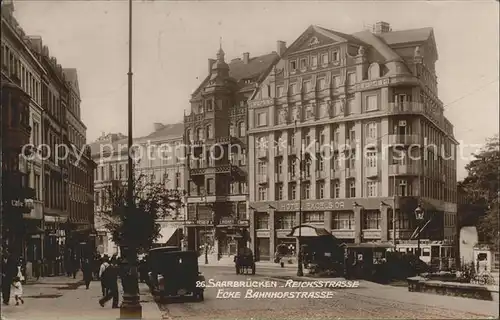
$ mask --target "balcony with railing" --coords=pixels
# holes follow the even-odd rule
[[[422,113],[424,110],[423,104],[418,102],[399,102],[395,103],[390,101],[389,106],[389,113],[395,114],[404,113]]]
[[[421,145],[422,143],[422,139],[420,135],[414,134],[403,135],[397,134],[393,134],[388,136],[389,142],[389,144],[394,145],[394,144],[409,145]]]
[[[348,178],[356,178],[356,169],[354,168],[346,168],[345,171],[345,177]]]
[[[267,149],[259,148],[261,149],[256,149],[256,152],[257,158],[261,159],[266,158],[267,158],[268,153]]]
[[[322,180],[327,178],[327,172],[323,170],[318,170],[320,171],[315,171],[315,176],[316,180]]]
[[[408,164],[391,164],[393,165],[389,165],[389,175],[419,175],[418,165]]]
[[[378,175],[378,168],[376,167],[366,167],[365,170],[365,174],[367,178],[376,178]]]
[[[388,112],[391,114],[407,114],[416,113],[425,115],[431,119],[441,128],[447,132],[451,134],[449,126],[446,125],[446,121],[442,111],[439,107],[419,102],[396,102],[398,103],[391,102],[389,105]]]
[[[260,184],[268,184],[269,180],[268,176],[264,174],[258,174],[256,177],[257,183]]]
[[[333,169],[330,169],[330,179],[341,179],[342,173],[341,175],[342,170],[338,169],[337,170]]]

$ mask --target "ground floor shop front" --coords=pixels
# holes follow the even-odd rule
[[[452,258],[455,245],[454,241],[444,240],[444,208],[427,201],[411,197],[397,199],[396,203],[393,198],[375,198],[308,200],[301,201],[301,210],[299,210],[299,201],[279,201],[257,202],[250,203],[250,229],[251,247],[258,260],[274,260],[278,245],[287,245],[292,256],[296,256],[299,243],[297,238],[290,236],[291,229],[299,225],[307,225],[325,229],[338,239],[345,243],[376,243],[380,245],[400,243],[405,252],[409,248],[413,248],[411,252],[416,253],[417,241],[417,229],[422,228],[420,235],[422,245],[421,256],[431,264],[431,258],[447,259]],[[414,212],[419,205],[425,210],[425,221],[417,221]],[[430,245],[437,241],[441,244]]]
[[[248,225],[219,225],[215,227],[211,225],[186,225],[186,237],[187,249],[199,252],[200,255],[206,254],[215,255],[220,259],[236,255],[240,248],[248,247],[249,236],[248,231]]]

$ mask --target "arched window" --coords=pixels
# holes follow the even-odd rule
[[[206,128],[206,135],[207,139],[213,139],[213,134],[212,125],[207,125]]]
[[[188,139],[188,141],[193,141],[193,137],[191,129],[189,129],[186,131],[186,135]]]
[[[246,131],[245,122],[240,122],[238,125],[238,129],[239,137],[244,137],[246,135]]]
[[[203,132],[202,128],[198,128],[197,131],[197,140],[199,141],[203,140]]]
[[[229,130],[229,135],[231,136],[235,136],[235,129],[233,124],[231,124]]]

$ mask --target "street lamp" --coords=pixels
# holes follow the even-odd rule
[[[123,301],[120,307],[120,319],[142,319],[142,307],[140,303],[136,262],[137,258],[137,249],[132,240],[127,238],[127,254],[125,258],[128,263],[128,274],[122,279],[124,292],[123,297]],[[133,106],[132,101],[132,41],[132,0],[129,0],[129,38],[128,49],[129,53],[128,70],[128,134],[128,169],[127,192],[127,208],[129,214],[134,214],[133,209],[135,205],[133,195],[134,191],[133,178],[133,171],[132,146],[133,142],[132,137],[133,134],[132,129]]]
[[[420,239],[421,229],[420,231],[421,222],[423,221],[424,217],[424,211],[421,206],[420,203],[415,210],[415,216],[418,223],[417,245],[417,256],[419,260],[420,258]]]

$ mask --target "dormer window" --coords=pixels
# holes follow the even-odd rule
[[[322,54],[321,58],[321,62],[323,65],[327,65],[329,61],[328,60],[328,54]]]
[[[332,60],[335,61],[339,61],[339,53],[340,52],[336,51],[332,53]]]
[[[312,56],[311,59],[311,67],[315,68],[315,66],[316,68],[318,64],[318,60],[317,56]]]
[[[304,58],[300,60],[300,68],[302,69],[306,69],[307,67],[307,60]]]

